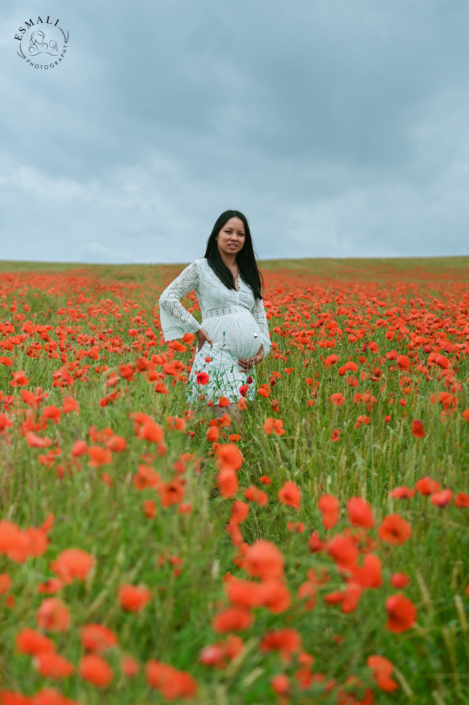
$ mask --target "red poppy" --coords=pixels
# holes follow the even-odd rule
[[[417,481],[415,487],[416,490],[423,495],[430,495],[436,492],[440,489],[441,485],[437,482],[433,480],[429,477],[425,477]]]
[[[365,555],[362,566],[352,566],[351,570],[352,575],[350,580],[363,588],[370,589],[376,589],[382,586],[382,568],[381,561],[377,555],[372,553],[369,553]]]
[[[284,674],[278,674],[272,678],[271,683],[272,688],[277,695],[282,696],[288,696],[290,692],[290,683],[288,677]],[[281,702],[285,702],[283,699]]]
[[[227,470],[225,469],[236,471],[240,469],[244,459],[242,454],[238,447],[233,443],[226,444],[221,444],[216,448],[217,460],[216,466],[218,470]]]
[[[88,463],[91,467],[98,468],[105,464],[112,464],[112,456],[111,451],[106,448],[99,446],[88,446],[87,452],[90,458]]]
[[[359,526],[365,528],[372,528],[375,523],[373,512],[371,507],[366,500],[359,497],[352,497],[347,503],[347,511],[350,523],[356,526]]]
[[[397,355],[396,362],[397,367],[401,370],[406,370],[409,368],[410,364],[410,360],[408,356],[404,355]]]
[[[57,680],[71,676],[75,671],[74,666],[66,659],[58,654],[54,651],[48,650],[50,651],[43,651],[36,655],[35,662],[36,667],[41,676],[45,678],[51,678]]]
[[[121,660],[121,665],[122,671],[126,677],[130,678],[136,676],[139,670],[139,664],[130,656],[123,656]]]
[[[154,660],[147,662],[146,671],[147,682],[151,687],[160,691],[164,698],[168,700],[174,700],[178,698],[184,698],[189,699],[194,697],[197,693],[198,687],[196,682],[189,673],[181,671],[161,662]]]
[[[164,431],[162,427],[151,419],[152,418],[147,418],[142,425],[138,435],[140,439],[148,441],[157,444],[163,442],[164,438]]]
[[[422,438],[425,436],[425,432],[423,424],[421,420],[415,419],[414,419],[412,423],[412,433],[415,437]]]
[[[239,524],[245,521],[249,513],[249,505],[241,500],[235,500],[233,503],[231,513],[231,520]]]
[[[184,499],[184,488],[183,484],[184,480],[176,479],[166,483],[160,483],[157,488],[163,508],[173,505],[178,504]]]
[[[214,619],[211,625],[216,633],[228,633],[236,631],[243,631],[249,628],[253,624],[254,620],[253,616],[249,609],[244,607],[234,606],[235,607],[230,607],[219,613]]]
[[[409,630],[415,623],[417,615],[415,605],[406,597],[400,593],[398,593],[387,598],[385,606],[388,616],[386,627],[391,631],[395,633],[401,633]]]
[[[51,405],[52,406],[47,406],[43,408],[42,414],[43,418],[52,420],[57,425],[60,420],[62,411],[58,407]]]
[[[341,602],[341,611],[345,613],[350,613],[356,610],[358,606],[362,593],[363,589],[360,585],[354,582],[350,582],[345,588]]]
[[[217,479],[217,483],[220,490],[220,494],[227,499],[231,498],[235,496],[237,492],[239,484],[238,481],[237,473],[230,469],[225,469],[218,474]]]
[[[283,577],[284,565],[284,557],[280,550],[272,543],[263,539],[259,539],[247,548],[243,564],[244,570],[252,577],[260,578],[262,581],[279,579]]]
[[[262,583],[259,587],[258,593],[259,595],[260,605],[265,607],[275,614],[279,614],[284,612],[291,606],[291,596],[290,592],[284,583],[278,580],[269,580]]]
[[[359,552],[352,538],[349,536],[338,534],[327,543],[327,551],[339,567],[349,568],[355,565],[359,556]]]
[[[293,654],[300,651],[302,644],[300,635],[296,630],[287,628],[266,632],[260,643],[259,648],[261,652],[278,651],[282,660],[288,663],[291,662]]]
[[[404,573],[393,573],[390,580],[392,586],[397,589],[402,589],[406,587],[410,584],[410,579],[408,575]]]
[[[322,542],[317,531],[313,531],[308,541],[308,546],[309,550],[313,553],[323,551],[327,546],[327,542]]]
[[[45,437],[41,437],[32,431],[28,431],[25,436],[26,441],[29,447],[34,448],[46,448],[52,446],[52,439]]]
[[[87,453],[88,447],[86,442],[82,440],[76,440],[73,445],[72,448],[71,452],[73,457],[79,457]]]
[[[154,500],[143,500],[142,505],[144,515],[148,518],[154,518],[156,515],[156,506]]]
[[[402,487],[397,487],[390,491],[390,497],[397,499],[409,499],[414,497],[416,491],[415,489],[411,489],[405,486],[400,486]]]
[[[89,651],[101,652],[111,648],[118,644],[118,640],[116,634],[111,630],[103,625],[90,623],[85,625],[81,628],[81,639],[83,648]]]
[[[62,551],[56,559],[50,563],[50,567],[64,583],[69,583],[76,579],[85,581],[89,573],[95,564],[95,558],[85,551],[78,549],[72,548]]]
[[[448,369],[449,368],[451,364],[449,359],[445,356],[441,354],[440,354],[436,356],[435,361],[437,365],[438,365],[444,369]]]
[[[212,426],[207,429],[206,434],[206,439],[210,442],[214,442],[218,441],[220,434],[220,429],[215,426]]]
[[[245,498],[261,506],[266,506],[268,503],[268,495],[263,491],[252,485],[248,489],[244,491]]]
[[[159,475],[152,468],[142,464],[138,466],[138,470],[137,474],[133,478],[133,483],[137,490],[142,491],[148,488],[158,488],[160,483],[160,479]]]
[[[70,615],[66,606],[57,598],[47,598],[42,602],[36,615],[36,620],[39,627],[40,628],[46,631],[65,631],[68,629],[70,621]]]
[[[357,419],[357,420],[354,427],[359,428],[363,425],[369,425],[371,420],[369,419],[371,418],[365,415],[360,415]]]
[[[111,452],[118,453],[124,451],[127,447],[127,442],[125,438],[121,436],[116,435],[112,435],[106,442],[106,446]]]
[[[390,677],[394,669],[392,662],[388,659],[382,656],[376,655],[368,656],[367,664],[373,671],[373,677],[380,689],[386,692],[392,692],[398,688],[398,683],[391,678]]]
[[[278,493],[278,498],[281,503],[294,508],[294,509],[299,510],[300,506],[301,496],[301,492],[298,486],[294,482],[290,481],[286,481]]]
[[[325,494],[320,496],[318,503],[318,507],[322,515],[322,521],[325,528],[330,529],[336,525],[339,519],[340,513],[340,505],[338,499],[332,495]]]
[[[433,493],[430,498],[430,501],[435,505],[441,508],[445,507],[450,503],[453,496],[453,492],[449,489],[446,489],[441,491]]]
[[[118,599],[122,609],[128,612],[140,612],[152,598],[151,592],[147,588],[126,584],[120,586],[118,592]]]
[[[454,501],[454,503],[456,507],[463,508],[468,508],[469,506],[469,495],[465,493],[459,493],[455,496]]]
[[[262,604],[262,601],[260,592],[261,584],[255,582],[234,577],[235,576],[227,575],[225,581],[225,585],[224,585],[227,597],[231,604],[237,606],[249,608],[258,607]]]
[[[268,417],[264,423],[264,429],[269,436],[273,431],[277,436],[281,436],[285,433],[285,429],[283,429],[283,421],[280,419],[275,419]]]
[[[30,628],[24,628],[16,635],[16,647],[20,653],[32,655],[37,655],[42,652],[55,650],[55,643],[49,638]]]
[[[113,670],[103,658],[97,654],[92,653],[84,656],[82,658],[79,665],[79,673],[82,679],[99,688],[106,688],[111,682],[113,678]]]
[[[412,532],[411,527],[407,521],[402,518],[399,514],[393,514],[385,517],[378,530],[378,535],[380,539],[389,543],[400,545],[410,538]]]
[[[26,376],[24,372],[25,371],[20,371],[12,373],[13,380],[10,382],[10,386],[15,388],[16,387],[25,386],[29,384],[29,380]]]
[[[0,573],[0,595],[5,594],[8,592],[11,587],[12,583],[11,577],[6,573],[2,573],[1,575]]]
[[[62,413],[67,414],[73,412],[80,413],[80,408],[78,402],[74,398],[69,396],[65,396],[62,405]]]

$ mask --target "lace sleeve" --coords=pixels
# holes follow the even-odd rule
[[[181,298],[194,289],[198,287],[199,280],[199,276],[197,264],[193,262],[182,271],[179,275],[162,293],[159,298],[160,315],[161,327],[164,335],[165,341],[182,338],[185,333],[190,332],[194,333],[199,330],[202,326],[187,310],[180,302]]]
[[[253,309],[250,311],[258,324],[262,337],[262,341],[264,348],[264,358],[268,355],[271,349],[270,335],[263,300],[261,299],[256,299]]]

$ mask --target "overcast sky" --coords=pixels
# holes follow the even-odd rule
[[[248,217],[258,258],[458,255],[469,254],[469,3],[465,0],[235,0],[135,0],[131,3],[10,0],[0,6],[0,259],[45,260],[80,262],[188,262],[202,256],[215,220],[225,209],[238,209]],[[69,34],[67,54],[61,64],[47,71],[33,68],[17,55],[19,26],[46,16]]]

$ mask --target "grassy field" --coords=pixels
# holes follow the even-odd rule
[[[469,312],[468,257],[414,260],[285,260],[260,262],[273,351],[256,370],[257,399],[242,410],[242,433],[206,406],[195,412],[185,406],[185,391],[196,342],[189,336],[176,344],[164,342],[159,323],[158,295],[185,265],[89,265],[0,262],[0,617],[0,705],[96,704],[143,705],[182,699],[200,705],[266,705],[272,703],[463,705],[469,702],[469,504],[467,470],[469,463]],[[182,302],[200,320],[197,301],[187,295]]]
[[[271,273],[287,272],[291,275],[310,276],[319,278],[371,280],[396,279],[406,278],[410,280],[421,279],[469,281],[469,256],[455,257],[399,258],[364,259],[360,258],[336,258],[259,260],[259,265],[263,271]],[[180,271],[189,263],[169,265],[110,265],[106,264],[84,265],[73,263],[48,263],[38,262],[0,261],[0,271],[8,272],[76,273],[120,280],[159,280],[161,276],[166,278],[172,275],[174,271]]]

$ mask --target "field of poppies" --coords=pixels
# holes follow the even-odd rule
[[[157,302],[159,294],[184,266],[85,267],[0,263],[0,705],[153,704],[179,700],[201,705],[278,705],[467,704],[469,700],[469,292],[467,258],[426,261],[292,261],[260,263],[266,284],[264,296],[273,349],[256,371],[258,393],[253,403],[240,391],[241,429],[206,405],[194,412],[185,406],[185,388],[197,340],[189,333],[178,341],[163,342]],[[181,302],[198,318],[201,314],[193,291]]]

